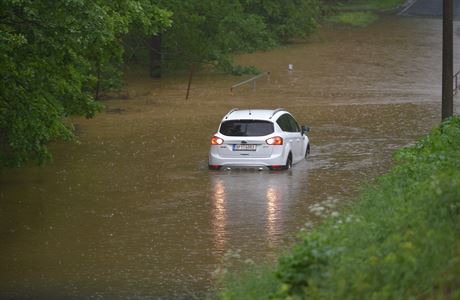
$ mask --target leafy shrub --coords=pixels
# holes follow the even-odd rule
[[[369,187],[349,210],[348,221],[331,218],[313,233],[302,236],[302,241],[286,256],[281,259],[277,275],[283,284],[277,294],[278,298],[296,297],[301,298],[344,299],[369,298],[376,299],[406,299],[430,290],[436,278],[455,254],[460,242],[460,119],[454,118],[445,122],[428,136],[419,141],[415,146],[400,151],[395,155],[400,164],[388,174],[380,178],[375,186]]]

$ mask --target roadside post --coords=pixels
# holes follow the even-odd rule
[[[184,100],[188,100],[189,97],[191,84],[194,71],[195,67],[196,66],[192,63],[190,67],[190,70],[188,83],[186,95],[186,99]]]
[[[453,115],[453,0],[443,0],[443,35],[442,58],[442,120],[445,120]]]

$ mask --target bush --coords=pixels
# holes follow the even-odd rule
[[[367,189],[349,210],[347,217],[330,219],[313,233],[302,236],[302,242],[294,248],[291,254],[281,258],[277,274],[285,287],[278,292],[279,299],[291,296],[302,298],[343,299],[370,298],[375,299],[406,299],[429,291],[437,278],[455,255],[460,243],[460,119],[454,118],[446,122],[412,147],[400,151],[395,155],[400,164],[388,174],[379,178],[376,185]]]

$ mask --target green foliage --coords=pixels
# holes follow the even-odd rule
[[[146,0],[89,1],[85,0],[46,1],[20,0],[5,0],[0,3],[0,111],[0,165],[19,165],[32,158],[40,164],[51,157],[46,146],[51,141],[57,139],[72,139],[72,128],[64,124],[63,117],[70,115],[81,115],[92,117],[102,106],[93,99],[95,87],[103,81],[104,86],[114,86],[120,73],[113,66],[120,65],[123,52],[120,42],[121,36],[128,33],[131,27],[141,28],[147,33],[156,33],[160,27],[168,26],[169,13]]]
[[[173,13],[172,18],[173,25],[162,33],[163,70],[188,69],[192,63],[196,66],[211,66],[228,72],[234,69],[228,66],[232,64],[232,54],[273,48],[280,43],[288,41],[293,38],[300,38],[308,36],[315,30],[320,16],[320,0],[271,0],[267,1],[245,0],[208,0],[204,1],[182,0],[172,0],[161,3],[165,8]],[[129,37],[126,41],[133,49],[141,44],[138,40],[145,40],[147,36]],[[139,55],[131,55],[137,61],[141,60]]]
[[[460,249],[458,249],[456,257],[455,257],[449,261],[447,269],[443,273],[436,281],[435,285],[432,291],[428,293],[422,298],[429,299],[437,299],[441,300],[452,299],[460,299],[460,288],[459,290],[460,282]]]
[[[167,69],[187,68],[191,64],[199,65],[210,64],[223,70],[229,62],[231,53],[242,52],[249,52],[261,49],[268,49],[274,46],[275,42],[269,32],[260,16],[245,13],[243,8],[238,0],[229,1],[221,0],[206,1],[178,0],[165,2],[165,7],[173,12],[173,26],[162,34],[163,40],[162,51],[164,55],[164,62]]]
[[[363,27],[375,22],[378,18],[376,14],[371,12],[344,12],[326,18],[327,21],[334,23],[343,25],[347,25],[359,27]]]
[[[241,52],[253,52],[257,50],[262,50],[269,49],[275,46],[276,42],[263,20],[260,16],[243,13],[241,6],[238,12],[233,11],[232,13],[226,16],[221,21],[217,33],[217,45],[222,48],[224,52],[230,53]]]
[[[249,74],[256,75],[261,73],[261,71],[254,66],[247,66],[235,65],[230,61],[227,62],[229,63],[222,63],[221,68],[224,71],[232,75],[236,76],[240,76],[245,74]]]
[[[277,292],[264,298],[285,299],[407,299],[430,295],[440,299],[446,294],[452,294],[450,287],[458,282],[458,273],[453,266],[458,266],[460,240],[460,118],[451,118],[411,147],[399,151],[395,156],[398,162],[397,166],[388,174],[379,178],[376,184],[367,188],[342,216],[333,215],[311,233],[302,233],[298,244],[286,255],[281,258],[276,273],[279,283]],[[237,293],[243,296],[244,288]],[[440,280],[441,276],[447,280]]]
[[[340,1],[326,5],[325,4],[327,14],[326,21],[341,25],[344,25],[360,27],[366,26],[374,22],[378,19],[377,13],[395,9],[405,2],[402,0],[353,0],[349,1]]]
[[[401,5],[406,1],[402,0],[353,0],[351,1],[340,1],[334,5],[335,9],[338,10],[353,11],[351,10],[378,11],[384,11],[394,9]]]
[[[244,272],[237,274],[229,274],[224,279],[225,281],[230,283],[226,288],[219,293],[219,298],[227,300],[234,299],[268,299],[272,294],[276,292],[279,287],[279,282],[276,277],[273,268],[269,266],[261,266],[263,267],[258,267],[250,272]]]
[[[321,2],[318,0],[274,0],[270,1],[258,0],[245,0],[243,5],[246,11],[250,13],[255,14],[263,18],[264,22],[265,22],[277,41],[287,41],[290,39],[300,37],[305,37],[312,33],[317,27],[317,22],[321,14]]]
[[[277,295],[283,298],[290,296],[329,299],[351,299],[362,298],[385,299],[406,299],[423,292],[431,287],[434,281],[452,257],[460,242],[460,119],[456,118],[447,122],[412,147],[401,151],[397,155],[400,164],[387,175],[380,178],[377,185],[368,189],[350,210],[347,218],[331,219],[314,233],[302,237],[302,245],[296,247],[290,255],[280,259],[279,278],[287,287]],[[299,261],[304,262],[299,269]]]

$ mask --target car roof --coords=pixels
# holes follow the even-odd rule
[[[283,108],[273,109],[239,109],[235,108],[228,112],[226,116],[225,116],[222,121],[231,120],[268,120],[272,119],[276,115],[280,113],[284,113],[288,112]]]

